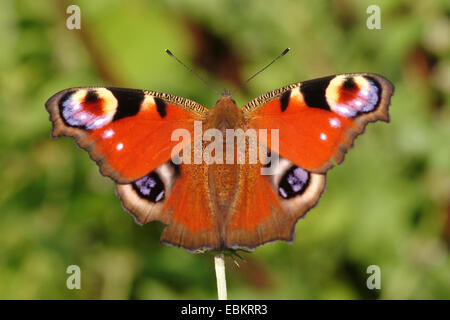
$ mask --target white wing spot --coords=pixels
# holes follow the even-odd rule
[[[156,202],[160,201],[163,197],[164,195],[164,191],[161,191],[156,198],[155,201]]]
[[[326,139],[327,141],[327,135],[325,133],[321,133],[320,135],[320,139],[325,141]]]
[[[124,146],[123,143],[120,143],[116,145],[116,150],[120,151],[121,150],[122,150]]]
[[[364,97],[368,97],[369,96],[369,92],[368,90],[363,88],[363,89],[360,90],[360,94],[364,96]]]
[[[103,136],[103,138],[108,139],[106,138],[110,138],[114,135],[114,131],[111,129],[107,129],[109,130],[104,131]]]
[[[334,107],[333,111],[344,117],[352,117],[356,115],[357,113],[357,111],[351,108],[347,105],[343,104],[336,104]]]
[[[98,127],[102,125],[105,121],[105,119],[103,118],[99,118],[101,119],[97,119],[93,124],[94,127]]]

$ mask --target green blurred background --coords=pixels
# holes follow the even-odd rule
[[[238,105],[244,105],[253,97],[288,84],[331,74],[362,71],[379,73],[392,81],[395,87],[391,110],[391,122],[371,124],[341,165],[329,172],[327,189],[318,206],[297,224],[295,243],[269,243],[246,255],[239,267],[227,260],[229,297],[235,299],[409,299],[450,298],[450,4],[448,0],[435,1],[350,0],[330,1],[209,1],[199,0],[177,1],[16,1],[2,0],[0,8],[0,298],[49,299],[216,299],[216,287],[212,254],[191,254],[181,249],[160,245],[161,223],[152,223],[140,228],[122,209],[112,181],[100,175],[96,166],[71,138],[50,139],[51,126],[43,103],[56,92],[67,87],[91,85],[109,85],[148,89],[184,96],[211,107],[219,97],[163,53],[167,47],[203,75],[217,88],[234,88],[287,47],[293,49],[289,54],[251,82],[236,98]],[[70,3],[81,7],[81,30],[67,30],[65,10]],[[67,290],[66,285],[66,267],[74,264],[81,267],[81,290]],[[373,3],[381,8],[381,30],[368,30],[366,8]],[[366,286],[368,265],[378,265],[381,269],[381,290],[369,290]]]

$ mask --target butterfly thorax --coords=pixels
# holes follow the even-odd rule
[[[222,96],[217,102],[215,106],[210,111],[206,119],[206,129],[214,128],[222,131],[223,136],[225,137],[226,129],[235,129],[239,128],[243,125],[244,121],[244,117],[242,111],[238,107],[235,102],[231,97],[227,96]]]

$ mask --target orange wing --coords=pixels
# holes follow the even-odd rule
[[[291,85],[271,92],[252,101],[243,108],[249,126],[258,129],[279,129],[279,153],[283,156],[302,168],[313,172],[324,173],[333,166],[333,160],[340,164],[343,160],[346,150],[351,147],[356,136],[362,133],[367,123],[378,120],[389,121],[388,108],[393,90],[392,84],[384,78],[377,75],[360,73],[362,74],[346,74],[322,78]]]
[[[202,164],[198,165],[192,164],[176,166],[172,162],[167,162],[159,167],[154,171],[142,178],[129,184],[117,184],[117,193],[122,201],[123,207],[131,213],[139,224],[144,224],[156,220],[160,221],[168,225],[164,230],[161,237],[161,242],[185,248],[191,251],[202,249],[220,248],[220,242],[217,219],[214,209],[209,198],[207,173],[207,166]]]
[[[226,228],[226,247],[236,249],[241,248],[252,249],[265,243],[277,240],[293,241],[295,233],[295,225],[298,219],[304,216],[307,211],[317,203],[325,188],[325,175],[310,173],[296,166],[282,158],[274,175],[266,176],[260,174],[262,165],[242,165],[240,172],[241,176],[238,195],[235,203],[230,210]],[[292,180],[292,169],[299,170],[304,175],[295,182],[297,189],[288,196],[280,191],[280,186]]]

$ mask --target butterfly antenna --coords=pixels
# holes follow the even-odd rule
[[[263,68],[261,69],[252,76],[249,78],[236,89],[231,93],[233,94],[235,93],[244,87],[247,83],[259,74],[265,70],[275,62],[282,57],[287,54],[290,50],[290,48],[286,48],[279,56],[274,59],[267,65]]]
[[[219,95],[221,94],[214,88],[205,80],[197,73],[191,68],[189,67],[180,60],[168,49],[165,50],[165,51],[169,56],[173,58],[190,72],[196,76],[199,79],[209,88]]]

